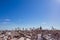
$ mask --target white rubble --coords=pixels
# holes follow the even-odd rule
[[[24,40],[24,37],[22,37],[17,40]]]

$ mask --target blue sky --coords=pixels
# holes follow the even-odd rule
[[[52,25],[53,26],[57,29],[60,29],[60,17],[59,19],[60,15],[60,0],[0,0],[0,29],[13,29],[18,27],[23,28],[31,28],[29,27],[33,28],[31,27],[36,27],[43,26],[41,27],[46,28],[50,29]]]

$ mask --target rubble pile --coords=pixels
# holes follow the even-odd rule
[[[25,31],[21,30],[9,30],[11,31],[7,30],[8,31],[4,30],[6,31],[0,31],[0,40],[60,40],[60,30],[46,30],[38,29],[32,30],[34,29],[30,30],[23,30]]]

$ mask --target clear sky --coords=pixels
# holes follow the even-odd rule
[[[0,29],[9,29],[18,28],[16,27],[24,28],[37,27],[42,26],[44,28],[48,28],[49,29],[53,26],[58,29],[60,29],[60,0],[0,0]]]

